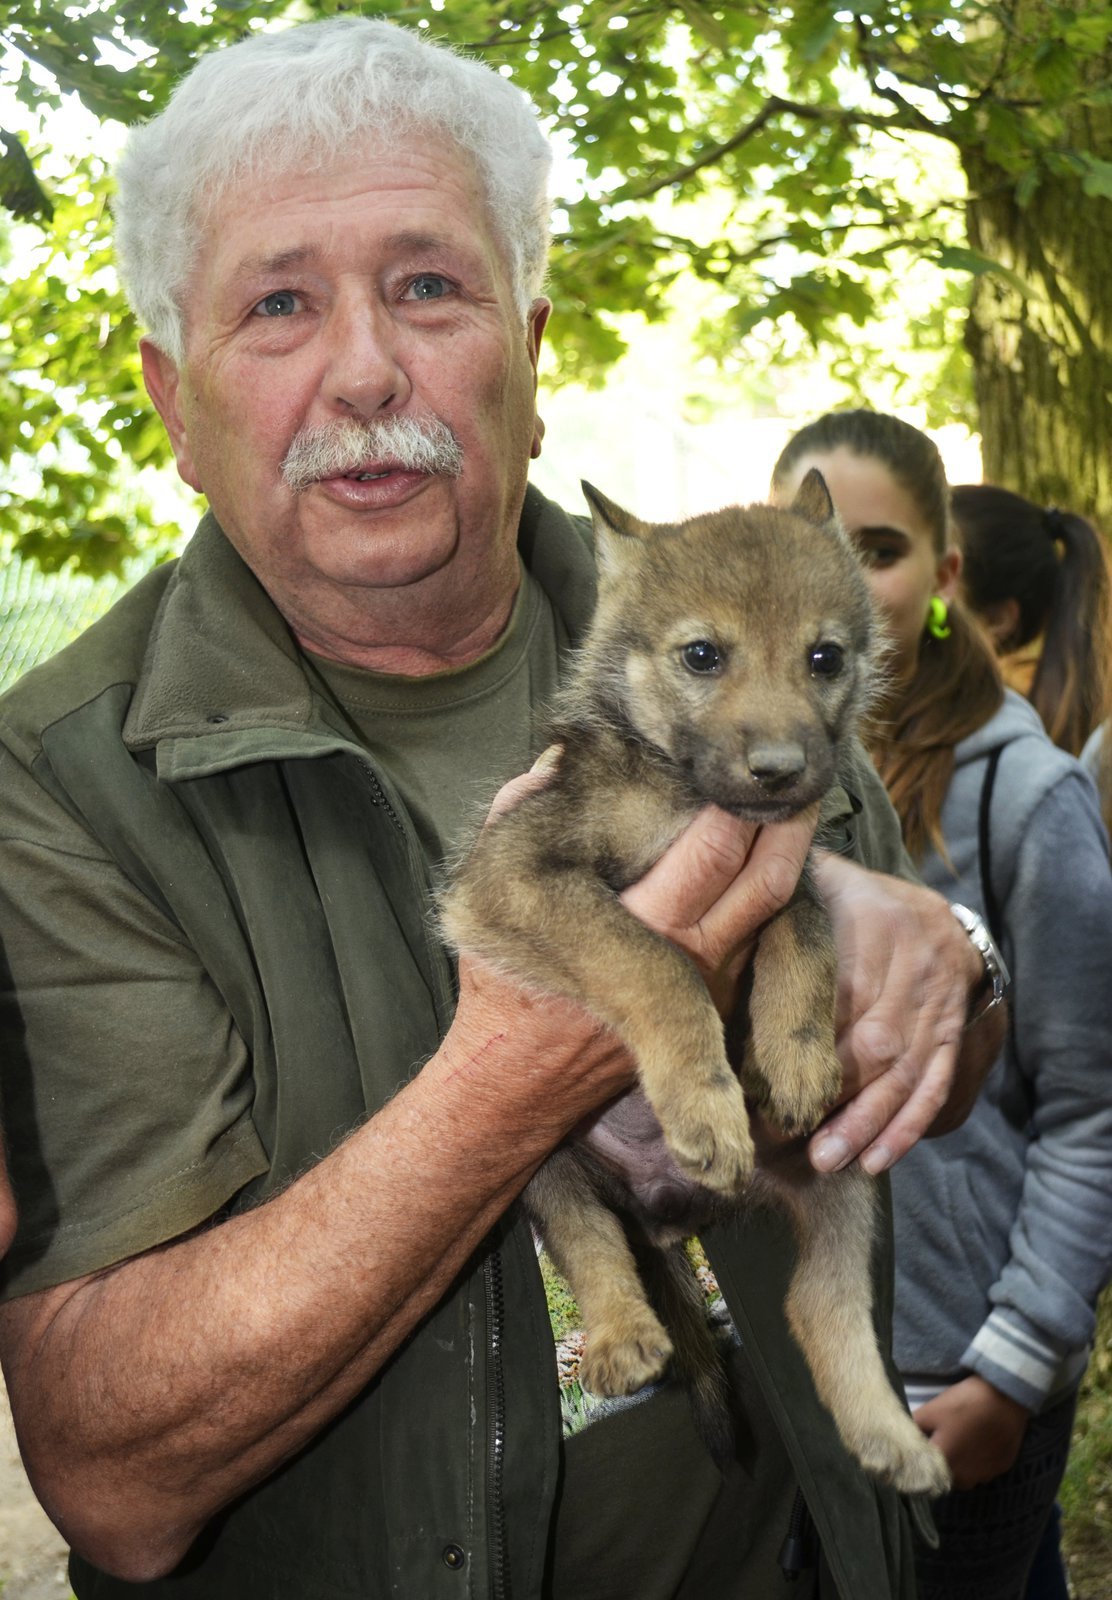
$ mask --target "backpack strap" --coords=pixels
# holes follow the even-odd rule
[[[998,746],[989,755],[981,791],[978,821],[978,845],[980,877],[986,925],[997,947],[1004,950],[1004,931],[999,903],[992,876],[990,812],[998,765],[1005,746]],[[1007,1045],[1017,1070],[1015,1098],[1009,1094],[1004,1109],[1018,1127],[1031,1118],[1035,1102],[1034,1090],[1020,1057],[1017,1045],[1014,1007],[1008,1006]]]
[[[992,879],[990,815],[993,794],[999,762],[1004,746],[998,746],[989,755],[980,798],[978,824],[978,852],[983,904],[985,909],[985,918],[990,934],[998,947],[1002,947],[1002,927],[999,904]]]

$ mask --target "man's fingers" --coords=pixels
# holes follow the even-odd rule
[[[872,1012],[868,1012],[838,1034],[837,1048],[843,1071],[843,1085],[842,1098],[847,1100],[858,1093],[867,1085],[891,1069],[907,1054],[910,1040],[899,1020]]]
[[[675,929],[701,927],[705,943],[712,944],[716,938],[736,939],[738,927],[754,932],[788,901],[797,884],[817,822],[818,808],[814,807],[785,823],[761,826],[711,806],[703,809],[651,870],[622,896],[628,908],[638,916],[666,917],[669,926]]]
[[[810,848],[818,818],[818,807],[814,806],[787,822],[761,827],[749,853],[746,873],[733,878],[703,918],[704,933],[710,944],[735,937],[738,926],[757,928],[763,925],[789,901],[797,885]]]
[[[852,1100],[825,1122],[812,1138],[809,1148],[811,1163],[820,1171],[837,1171],[859,1157],[863,1168],[874,1175],[895,1164],[928,1130],[946,1101],[952,1081],[958,1046],[953,1042],[936,1049],[921,1072],[916,1057],[906,1057],[858,1092]]]
[[[680,929],[696,925],[746,866],[760,826],[735,817],[715,807],[704,807],[649,871],[622,896],[629,911],[658,925],[665,919],[669,927]]]

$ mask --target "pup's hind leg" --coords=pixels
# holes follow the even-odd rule
[[[743,1079],[747,1090],[785,1132],[810,1132],[838,1097],[843,1076],[835,1051],[834,1005],[837,959],[829,915],[806,871],[791,901],[762,931],[753,964],[753,980],[749,1006],[750,1029],[744,1056]]]
[[[607,1396],[630,1394],[662,1376],[672,1355],[672,1342],[648,1300],[621,1221],[594,1191],[588,1170],[572,1149],[558,1150],[541,1167],[526,1190],[524,1200],[552,1258],[569,1283],[583,1316],[586,1344],[580,1379],[590,1392]]]
[[[871,1268],[875,1212],[875,1186],[868,1176],[855,1166],[827,1177],[812,1176],[789,1193],[800,1250],[786,1305],[790,1326],[807,1359],[820,1398],[833,1415],[844,1443],[866,1469],[904,1493],[924,1492],[934,1495],[947,1491],[951,1480],[944,1458],[917,1427],[893,1391],[877,1345],[872,1317]]]

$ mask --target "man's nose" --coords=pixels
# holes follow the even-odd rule
[[[403,358],[400,331],[384,307],[362,300],[335,309],[329,320],[329,363],[326,379],[327,397],[331,404],[345,412],[367,417],[401,408],[409,398],[411,386]]]

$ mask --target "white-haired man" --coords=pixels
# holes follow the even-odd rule
[[[710,1248],[746,1348],[735,1364],[745,1423],[736,1467],[719,1476],[670,1390],[561,1446],[551,1343],[533,1244],[515,1201],[534,1169],[575,1125],[631,1086],[631,1064],[588,1016],[529,994],[464,958],[456,981],[428,919],[428,877],[471,809],[534,759],[542,707],[592,602],[584,529],[526,488],[528,460],[540,450],[535,364],[550,305],[542,296],[546,146],[518,92],[496,75],[383,23],[344,18],[252,40],[202,60],[163,116],[135,135],[120,174],[121,262],[141,319],[146,378],[186,479],[212,506],[180,564],[154,572],[69,651],[26,679],[3,704],[0,927],[11,975],[3,997],[4,1099],[21,1224],[5,1269],[0,1341],[27,1466],[42,1501],[72,1544],[77,1595],[216,1597],[688,1597],[780,1594],[777,1552],[798,1483],[823,1545],[794,1592],[888,1597],[910,1581],[899,1507],[843,1453],[783,1328],[786,1241],[769,1218],[755,1218]],[[952,1071],[981,960],[934,896],[832,859],[823,869],[843,952],[847,1103],[813,1143],[815,1164],[889,1165],[950,1102],[970,1093],[995,1041],[971,1030],[958,1091]],[[809,821],[761,831],[708,811],[627,897],[634,912],[688,949],[726,1008],[762,921],[790,892],[810,839]],[[895,827],[863,765],[864,814],[846,840],[874,865],[898,865]]]

